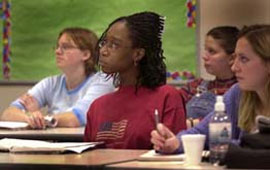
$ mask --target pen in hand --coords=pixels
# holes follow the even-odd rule
[[[159,134],[160,135],[164,137],[166,140],[167,136],[161,133],[160,132],[158,128],[158,124],[160,123],[159,117],[159,113],[157,109],[155,109],[154,116],[155,114],[155,118],[156,130]]]
[[[154,113],[155,117],[155,121],[156,129],[158,131],[157,127],[159,123],[159,121],[158,110],[156,108]]]
[[[154,112],[155,119],[156,131],[160,134],[158,130],[158,127],[157,127],[159,123],[158,111],[156,108]],[[157,150],[154,151],[157,153],[159,153],[159,151]]]
[[[155,109],[154,112],[155,125],[156,127],[154,132],[153,130],[153,135],[151,132],[152,138],[156,139],[155,140],[154,145],[155,152],[159,154],[169,154],[174,153],[179,146],[179,144],[178,140],[173,133],[174,132],[171,132],[169,128],[168,128],[164,125],[161,124],[158,126],[159,123],[161,123],[159,118],[159,113],[157,109]],[[158,141],[160,142],[157,142]]]
[[[160,135],[164,137],[165,137],[166,140],[166,136],[162,135],[158,129],[158,124],[160,123],[158,110],[156,108],[154,113],[155,117],[156,130],[158,133]],[[155,150],[156,153],[163,153],[161,151]]]

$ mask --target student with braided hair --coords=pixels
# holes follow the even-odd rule
[[[156,128],[154,113],[157,109],[160,122],[164,123],[173,133],[186,129],[184,105],[180,96],[174,88],[166,85],[166,67],[164,61],[161,38],[164,28],[164,18],[157,14],[152,12],[142,12],[127,16],[121,17],[112,22],[103,34],[99,40],[99,64],[104,72],[113,77],[115,86],[117,86],[119,90],[99,98],[92,104],[87,114],[87,123],[84,137],[85,141],[104,141],[107,148],[131,149],[151,149],[152,145],[150,141],[150,132]]]

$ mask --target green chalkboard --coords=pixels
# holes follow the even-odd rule
[[[187,10],[185,4],[187,0],[12,0],[11,9],[12,24],[11,65],[11,80],[18,80],[25,81],[32,80],[36,81],[48,76],[60,73],[56,66],[53,48],[55,44],[59,31],[66,27],[77,26],[86,27],[92,29],[100,36],[107,26],[111,22],[117,17],[143,11],[154,11],[166,16],[165,31],[163,38],[163,46],[165,54],[168,71],[187,70],[195,72],[196,63],[195,50],[195,28],[186,28],[186,14]],[[2,74],[0,80],[4,80]]]

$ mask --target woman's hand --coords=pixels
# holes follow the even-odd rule
[[[20,101],[23,106],[24,104],[24,106],[26,110],[26,111],[30,112],[34,112],[39,110],[39,105],[36,99],[32,96],[26,93],[27,94],[25,94],[20,97]]]
[[[45,129],[46,127],[46,125],[45,120],[43,115],[40,111],[37,111],[29,113],[28,120],[27,118],[27,123],[29,124],[31,128],[36,129]]]
[[[171,153],[175,152],[178,148],[180,144],[178,140],[174,134],[165,126],[162,124],[158,124],[157,129],[158,130],[153,130],[151,133],[151,141],[154,145],[154,148],[156,151],[160,151],[162,153]]]

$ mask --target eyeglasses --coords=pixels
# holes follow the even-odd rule
[[[109,41],[105,39],[103,40],[101,40],[98,45],[100,49],[101,48],[105,47],[111,51],[116,51],[121,48],[130,48],[133,46],[125,46],[120,44],[122,43],[112,40],[113,41]]]
[[[57,50],[59,48],[62,53],[63,53],[69,50],[74,49],[79,49],[79,48],[74,46],[70,44],[63,44],[61,45],[57,44],[54,48],[54,50]]]

